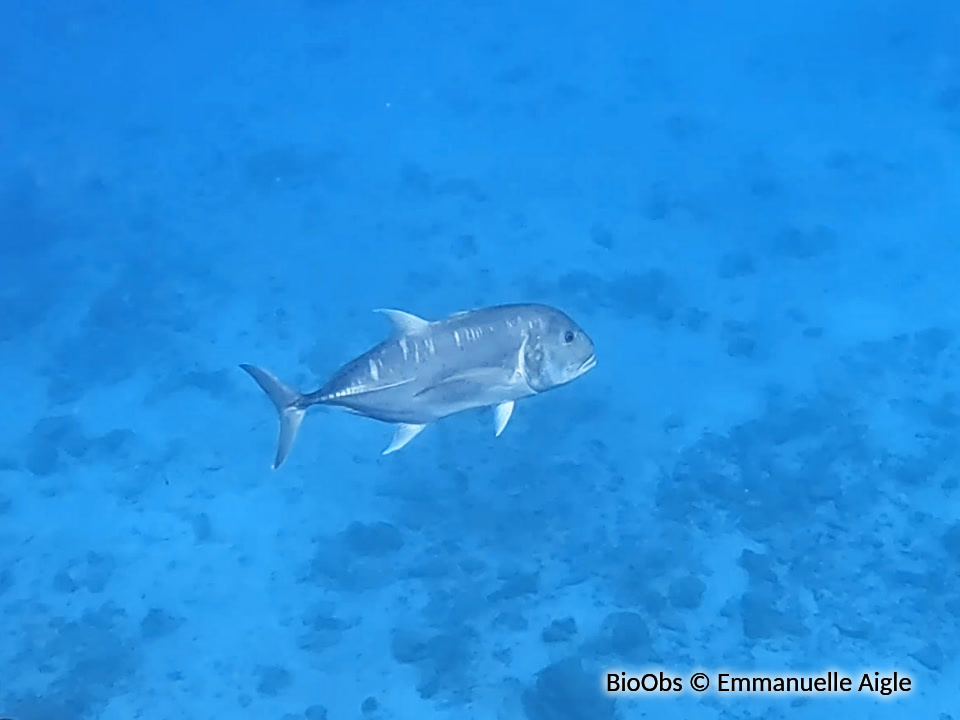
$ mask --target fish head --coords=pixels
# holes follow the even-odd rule
[[[586,373],[596,365],[594,342],[581,327],[561,311],[553,311],[544,316],[535,328],[531,330],[525,341],[523,355],[523,369],[527,382],[534,391],[541,392],[568,383]]]

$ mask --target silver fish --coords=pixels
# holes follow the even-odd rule
[[[433,322],[399,310],[380,309],[393,322],[393,335],[339,369],[320,389],[306,394],[288,386],[266,370],[249,364],[240,365],[263,389],[279,413],[280,428],[273,468],[278,469],[290,452],[307,409],[314,405],[334,406],[396,426],[393,438],[383,455],[398,451],[436,420],[470,409],[494,407],[496,437],[500,436],[511,417],[516,401],[561,386],[583,375],[596,365],[595,347],[589,336],[561,310],[538,304],[510,304],[461,312]]]

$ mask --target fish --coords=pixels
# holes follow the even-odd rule
[[[428,427],[446,417],[469,410],[492,407],[495,436],[500,437],[512,417],[516,402],[568,384],[591,370],[597,363],[594,341],[564,312],[548,305],[516,303],[485,307],[456,313],[432,322],[400,309],[376,309],[390,320],[392,331],[386,339],[338,369],[318,390],[304,393],[286,384],[265,368],[249,364],[240,364],[270,399],[280,419],[277,446],[272,468],[276,471],[288,458],[308,409],[315,406],[335,407],[394,426],[393,438],[381,454],[388,455],[403,448]]]

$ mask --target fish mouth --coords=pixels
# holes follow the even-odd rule
[[[592,355],[584,361],[579,367],[578,374],[582,375],[594,367],[597,363],[596,356]]]

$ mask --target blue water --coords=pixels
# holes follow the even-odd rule
[[[14,720],[327,719],[625,720],[960,718],[960,301],[960,8],[949,2],[541,2],[372,1],[208,2],[4,1],[0,21],[0,715]],[[545,302],[566,310],[596,341],[598,366],[566,387],[522,402],[499,439],[487,411],[442,420],[398,453],[383,457],[390,426],[334,410],[310,412],[288,463],[272,472],[277,417],[238,363],[258,363],[305,390],[319,386],[337,367],[388,336],[382,306],[437,320],[456,311],[508,302]],[[716,692],[717,674],[818,675],[831,669],[854,680],[849,693],[795,695]],[[607,694],[607,670],[681,678],[684,691]],[[886,697],[857,690],[863,672],[907,676],[911,687]],[[705,694],[688,689],[698,668],[715,680]]]

